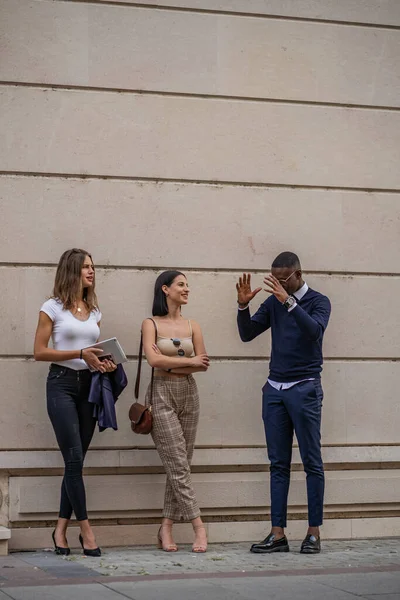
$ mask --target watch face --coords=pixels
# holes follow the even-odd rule
[[[293,306],[295,302],[295,299],[291,296],[289,296],[285,302],[284,304],[289,308]]]

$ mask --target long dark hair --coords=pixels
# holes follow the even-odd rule
[[[82,290],[81,277],[81,271],[86,257],[88,256],[92,260],[90,253],[82,249],[74,248],[64,252],[59,261],[56,273],[54,287],[52,297],[61,301],[65,310],[71,310],[79,299],[84,299],[90,312],[98,307],[97,297],[95,291],[95,273],[93,280],[93,285]]]
[[[152,311],[152,316],[166,316],[168,313],[168,307],[165,294],[162,288],[165,284],[168,288],[172,284],[176,277],[181,275],[186,278],[186,276],[182,272],[174,270],[169,270],[163,272],[157,277],[154,288],[154,295]]]

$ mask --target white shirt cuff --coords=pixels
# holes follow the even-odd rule
[[[288,310],[288,312],[290,312],[297,306],[297,302],[292,305],[294,306],[291,306]]]

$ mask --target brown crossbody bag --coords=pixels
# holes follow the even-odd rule
[[[129,410],[129,416],[132,432],[139,434],[148,434],[151,432],[153,423],[152,409],[151,405],[144,405],[136,401],[131,406]],[[136,400],[139,398],[139,392],[141,371],[143,348],[143,334],[141,331],[141,336],[139,348],[138,365],[134,395]],[[154,377],[154,368],[152,368],[150,390],[150,403],[153,397]],[[155,343],[157,343],[157,329],[155,321],[150,319],[153,322],[155,330]]]

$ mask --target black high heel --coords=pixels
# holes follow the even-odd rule
[[[52,537],[55,549],[55,552],[57,555],[66,556],[70,555],[70,549],[69,547],[65,548],[57,546],[55,540],[55,529],[52,533]]]
[[[85,549],[83,543],[83,539],[81,534],[79,534],[79,540],[83,550],[83,552],[86,556],[93,557],[100,557],[101,555],[101,549],[98,547],[94,549]]]

